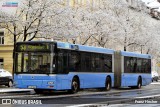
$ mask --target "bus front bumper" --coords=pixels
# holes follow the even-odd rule
[[[54,80],[16,80],[14,83],[15,87],[18,88],[22,88],[37,89],[56,89],[55,82]]]

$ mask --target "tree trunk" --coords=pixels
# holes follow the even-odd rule
[[[128,50],[126,49],[127,47],[126,42],[126,38],[128,37],[125,37],[124,46],[124,51]]]
[[[17,42],[16,39],[16,35],[14,35],[14,44],[13,53],[13,57],[12,55],[13,60],[12,73],[14,79],[15,66],[16,61],[15,60],[15,55],[16,43]]]
[[[126,46],[124,46],[124,51],[126,51]]]

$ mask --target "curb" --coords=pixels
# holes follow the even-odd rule
[[[0,94],[3,93],[10,93],[23,92],[30,92],[34,90],[32,89],[23,89],[11,88],[10,89],[6,88],[1,89],[0,87]]]

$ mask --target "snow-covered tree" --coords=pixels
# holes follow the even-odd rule
[[[62,13],[63,12],[62,8],[60,11],[59,8],[59,7],[63,7],[62,6],[59,2],[50,0],[25,0],[23,1],[22,1],[20,6],[17,9],[16,13],[11,15],[3,12],[4,11],[1,11],[1,15],[0,22],[3,23],[3,27],[7,29],[13,36],[15,39],[13,40],[19,39],[22,41],[29,41],[36,37],[36,36],[40,34],[48,28],[50,28],[50,24],[45,21],[47,21],[51,18],[53,18],[57,15]]]
[[[1,14],[0,22],[2,22],[4,27],[10,31],[10,33],[14,35],[15,39],[19,39],[23,41],[31,40],[34,38],[40,38],[64,40],[64,39],[69,42],[82,44],[99,46],[103,47],[110,48],[117,50],[131,51],[144,53],[148,53],[157,55],[157,51],[160,44],[158,35],[159,35],[158,25],[156,20],[150,18],[145,12],[140,10],[141,9],[143,10],[143,8],[131,8],[127,3],[126,0],[101,0],[98,7],[94,7],[90,5],[81,5],[69,6],[62,2],[55,0],[24,0],[23,5],[17,9],[16,15],[10,15],[4,14],[6,13]],[[156,44],[153,43],[156,41]]]

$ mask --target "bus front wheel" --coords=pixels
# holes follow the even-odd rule
[[[105,86],[105,90],[108,91],[111,89],[111,79],[108,77],[107,77]]]
[[[79,83],[78,78],[73,78],[71,86],[71,90],[70,90],[67,92],[74,94],[72,93],[77,93],[79,89]]]

